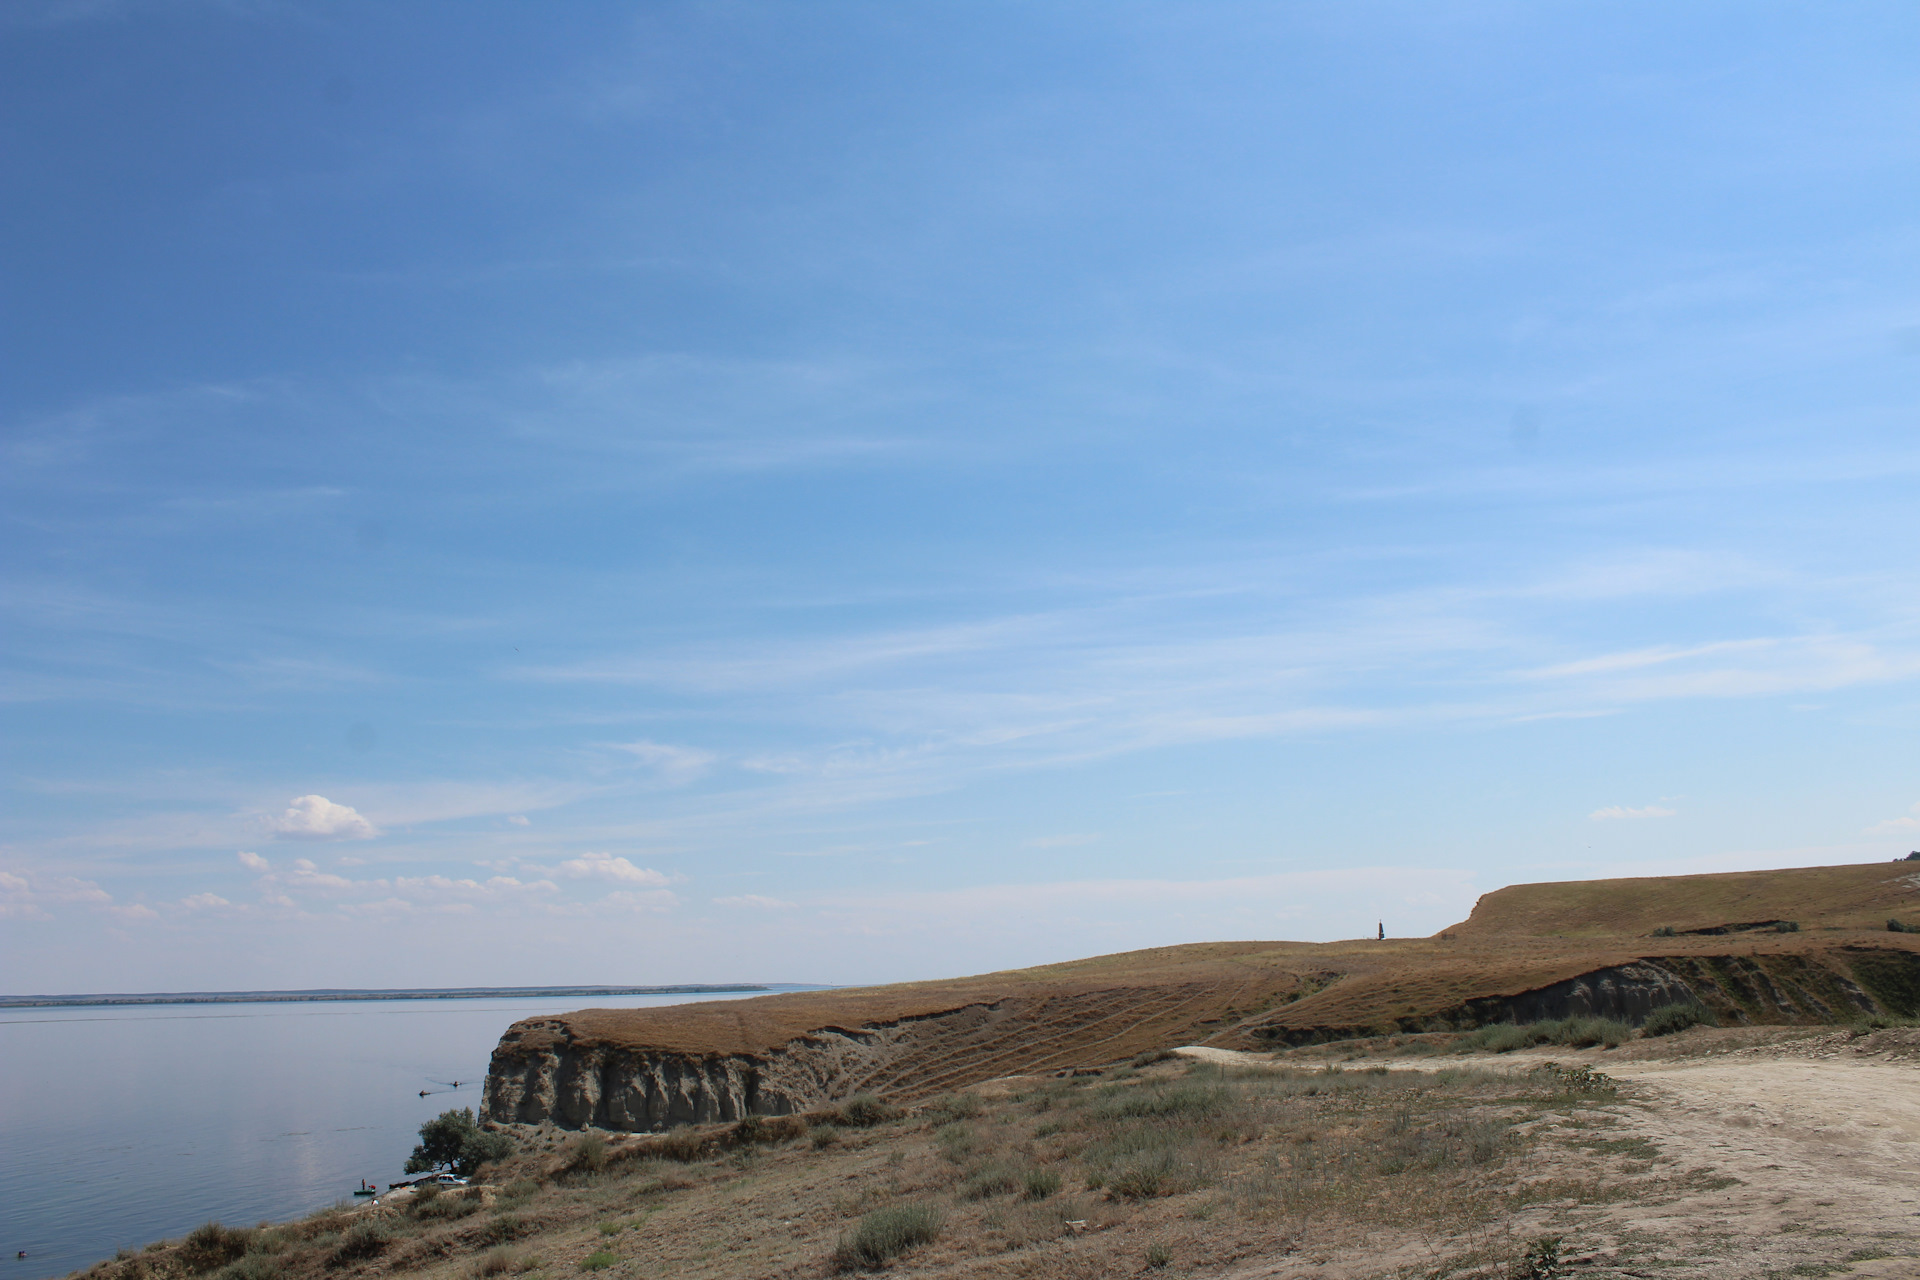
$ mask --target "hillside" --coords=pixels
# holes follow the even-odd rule
[[[1152,949],[966,978],[638,1010],[592,1010],[519,1022],[503,1036],[488,1077],[486,1111],[494,1121],[637,1130],[799,1111],[866,1091],[909,1100],[1007,1074],[1081,1070],[1182,1043],[1255,1049],[1382,1032],[1446,1029],[1583,1014],[1640,1022],[1654,1007],[1681,1001],[1705,1002],[1726,1025],[1815,1024],[1920,1012],[1920,935],[1886,931],[1889,916],[1920,918],[1920,866],[1869,863],[1863,866],[1515,886],[1484,896],[1467,921],[1432,938],[1329,943],[1219,942]]]

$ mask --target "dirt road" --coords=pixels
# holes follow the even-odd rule
[[[1369,1062],[1403,1070],[1432,1070],[1463,1063],[1526,1071],[1548,1061],[1589,1063],[1627,1085],[1601,1140],[1548,1118],[1539,1128],[1543,1152],[1611,1142],[1648,1153],[1646,1192],[1599,1205],[1579,1198],[1528,1207],[1503,1225],[1512,1240],[1562,1236],[1562,1276],[1734,1277],[1841,1275],[1920,1278],[1920,1065],[1912,1032],[1883,1032],[1859,1041],[1842,1033],[1702,1054],[1683,1043],[1633,1053],[1596,1051]],[[1434,1275],[1434,1250],[1381,1240],[1365,1256],[1321,1261],[1294,1257],[1232,1271],[1233,1280]],[[1182,1051],[1202,1059],[1261,1062],[1263,1057],[1197,1049]],[[1537,1176],[1558,1174],[1549,1155]]]

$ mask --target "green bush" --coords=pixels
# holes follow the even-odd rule
[[[1779,921],[1773,927],[1773,931],[1780,933],[1795,933],[1800,931],[1800,924],[1796,921]]]
[[[833,1263],[838,1270],[878,1269],[905,1252],[933,1241],[941,1232],[942,1222],[939,1210],[928,1204],[907,1204],[888,1207],[866,1214],[855,1228],[842,1236],[833,1256]]]
[[[217,1222],[210,1221],[197,1228],[187,1236],[178,1253],[179,1260],[191,1274],[203,1274],[223,1267],[244,1256],[255,1233],[251,1230],[226,1228]]]
[[[588,1255],[580,1264],[583,1270],[596,1271],[606,1269],[616,1264],[620,1260],[610,1250],[600,1249]]]
[[[1656,1037],[1674,1034],[1696,1025],[1716,1026],[1717,1017],[1704,1004],[1688,1001],[1661,1006],[1652,1011],[1645,1020],[1642,1029],[1645,1036]]]
[[[1920,932],[1920,925],[1905,924],[1893,917],[1887,920],[1887,931],[1897,933],[1905,933]]]

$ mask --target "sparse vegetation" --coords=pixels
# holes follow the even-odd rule
[[[1546,1020],[1523,1025],[1505,1023],[1482,1027],[1460,1038],[1454,1047],[1457,1052],[1482,1051],[1505,1053],[1536,1046],[1553,1045],[1580,1048],[1601,1045],[1612,1049],[1633,1036],[1633,1028],[1617,1019],[1574,1017],[1558,1020]]]
[[[1618,1132],[1618,1085],[1577,1063],[1517,1072],[1458,1064],[1417,1072],[1285,1057],[1224,1067],[1177,1058],[1104,1074],[1037,1079],[991,1095],[946,1095],[916,1108],[912,1122],[846,1126],[838,1112],[696,1127],[660,1136],[554,1135],[488,1173],[494,1184],[417,1192],[257,1232],[209,1226],[173,1246],[100,1264],[88,1280],[165,1280],[217,1273],[217,1280],[344,1280],[395,1273],[445,1280],[508,1280],[519,1273],[671,1275],[692,1280],[847,1272],[965,1274],[1011,1252],[1028,1254],[1010,1274],[1054,1276],[1045,1250],[1072,1243],[1080,1274],[1177,1273],[1193,1259],[1226,1266],[1311,1227],[1323,1240],[1399,1232],[1448,1243],[1434,1266],[1445,1275],[1555,1275],[1567,1256],[1499,1238],[1496,1224],[1519,1208],[1608,1204],[1734,1185],[1712,1169],[1666,1172],[1659,1147],[1640,1134]],[[596,1137],[603,1151],[596,1170],[579,1158]],[[836,1134],[824,1147],[793,1139]],[[1447,1271],[1447,1256],[1476,1260]]]

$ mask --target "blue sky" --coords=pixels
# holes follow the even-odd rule
[[[0,987],[13,991],[540,982],[871,981],[940,976],[1187,940],[1428,933],[1464,916],[1478,893],[1519,881],[1888,859],[1918,843],[1920,385],[1920,14],[1907,5],[365,4],[15,0],[0,17],[0,438],[4,444],[4,836],[0,857]]]

